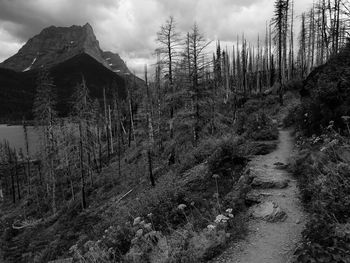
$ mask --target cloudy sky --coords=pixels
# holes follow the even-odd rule
[[[201,30],[208,39],[231,42],[236,40],[236,35],[244,33],[249,40],[256,41],[258,33],[264,34],[266,22],[272,17],[274,0],[0,0],[0,62],[16,53],[21,46],[31,37],[37,34],[44,28],[51,25],[60,26],[69,26],[73,24],[83,25],[88,21],[92,26],[103,50],[108,50],[119,53],[127,63],[129,67],[135,70],[143,67],[144,63],[152,60],[153,52],[156,47],[156,33],[170,15],[174,16],[179,30],[185,32],[189,31],[194,22],[198,24]],[[294,0],[296,17],[312,5],[313,0]]]

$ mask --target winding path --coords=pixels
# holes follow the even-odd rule
[[[293,149],[293,140],[289,130],[279,130],[279,143],[277,149],[268,155],[258,156],[250,162],[251,172],[254,176],[253,189],[249,194],[250,198],[254,199],[260,204],[254,205],[251,209],[251,219],[248,224],[249,230],[247,237],[243,240],[233,244],[219,256],[212,261],[214,263],[222,262],[243,263],[288,263],[292,261],[294,250],[301,239],[301,235],[306,219],[299,197],[299,193],[295,181],[287,171],[282,169],[278,165],[286,164]],[[271,213],[275,215],[280,214],[274,220],[264,215]]]

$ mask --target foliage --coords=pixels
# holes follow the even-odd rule
[[[118,218],[115,223],[107,227],[102,238],[96,241],[90,241],[72,248],[76,257],[82,261],[93,262],[98,259],[102,262],[111,262],[122,259],[128,262],[194,262],[213,257],[224,247],[228,240],[241,237],[245,230],[244,221],[239,214],[245,206],[238,209],[225,209],[233,200],[230,194],[241,173],[246,161],[243,155],[245,146],[243,139],[232,136],[226,136],[208,143],[202,142],[194,152],[201,164],[195,165],[181,174],[169,171],[159,179],[155,187],[137,195],[134,199],[123,206],[129,210],[122,213],[126,215],[123,222],[119,207],[115,212],[114,218]],[[205,151],[207,144],[211,147],[211,151]],[[217,171],[220,175],[212,175]],[[236,198],[234,202],[240,202]],[[238,158],[242,162],[237,162]],[[244,198],[239,194],[240,198]]]
[[[296,253],[298,262],[348,262],[350,258],[349,249],[350,231],[349,233],[350,203],[350,153],[348,149],[350,144],[349,138],[342,136],[333,129],[333,123],[331,122],[324,134],[320,136],[314,136],[310,138],[299,138],[298,145],[300,148],[300,154],[294,158],[290,168],[297,178],[301,189],[302,199],[311,214],[311,219],[303,233],[303,243]]]
[[[299,119],[305,119],[305,121],[300,123],[302,130],[309,136],[315,133],[319,134],[328,124],[332,119],[337,127],[343,128],[344,124],[341,119],[341,116],[348,115],[350,114],[350,96],[349,92],[350,74],[349,66],[350,50],[350,45],[347,45],[342,51],[331,59],[324,65],[317,68],[311,73],[304,83],[304,87],[301,92],[304,96],[302,102],[302,109],[299,114]]]
[[[278,137],[277,123],[273,123],[273,122],[266,114],[263,110],[259,110],[259,111],[252,113],[248,115],[247,113],[243,111],[239,113],[236,124],[235,123],[235,128],[238,134],[243,135],[245,138],[255,140],[276,140]]]

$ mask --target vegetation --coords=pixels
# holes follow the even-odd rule
[[[310,214],[310,219],[303,233],[303,242],[296,252],[297,262],[346,262],[350,260],[349,233],[349,202],[350,190],[349,185],[350,179],[349,174],[350,164],[349,153],[350,137],[349,122],[348,87],[343,85],[348,81],[349,57],[349,45],[338,54],[332,57],[325,65],[314,70],[306,80],[302,94],[302,104],[292,108],[290,113],[287,117],[286,124],[295,124],[299,134],[297,143],[299,151],[292,161],[290,168],[298,180],[303,202]]]
[[[267,28],[264,46],[258,36],[257,49],[242,36],[231,50],[222,50],[219,41],[211,58],[207,48],[209,43],[196,23],[186,35],[177,31],[176,21],[172,16],[161,26],[157,36],[157,60],[154,77],[150,75],[145,65],[145,82],[140,86],[135,76],[127,74],[125,92],[115,89],[117,78],[109,87],[103,86],[99,95],[93,94],[87,75],[80,74],[75,90],[69,96],[70,106],[64,118],[56,113],[62,94],[55,94],[53,87],[61,80],[52,79],[50,70],[44,68],[38,75],[33,114],[42,137],[42,148],[37,156],[29,156],[28,146],[25,154],[12,149],[5,141],[0,147],[2,185],[5,201],[0,219],[3,227],[2,246],[5,259],[16,261],[19,254],[37,262],[45,262],[63,256],[73,256],[75,260],[83,262],[197,262],[213,257],[230,241],[242,237],[245,232],[245,195],[250,187],[244,168],[250,156],[269,152],[272,148],[263,142],[278,139],[277,120],[283,108],[291,110],[283,124],[294,125],[307,132],[324,131],[324,125],[333,119],[324,135],[301,140],[303,153],[290,168],[299,178],[304,201],[315,216],[304,233],[304,244],[297,252],[300,261],[346,262],[349,234],[338,229],[348,229],[349,194],[348,183],[348,165],[349,128],[347,88],[349,83],[348,60],[343,58],[349,48],[345,44],[347,8],[339,0],[318,2],[310,11],[302,16],[298,55],[294,57],[293,28],[293,2],[286,0],[275,0],[275,17]],[[303,85],[299,81],[330,58],[328,65],[320,67],[311,73]],[[295,90],[301,90],[302,104],[295,103]],[[341,72],[331,71],[335,62],[342,68]],[[288,107],[280,108],[283,102],[292,102]],[[274,42],[269,36],[273,30]]]
[[[336,132],[332,122],[321,136],[314,136],[308,139],[303,138],[298,141],[300,148],[300,155],[294,159],[291,169],[297,177],[301,191],[302,199],[306,206],[310,214],[310,219],[303,233],[303,237],[304,241],[296,253],[298,262],[346,262],[350,260],[349,248],[349,242],[350,238],[349,231],[349,195],[350,191],[349,184],[350,180],[349,175],[350,167],[349,150],[349,133],[343,136]],[[348,117],[343,119],[348,123]]]

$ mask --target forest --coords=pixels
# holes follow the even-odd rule
[[[348,93],[350,80],[350,47],[349,40],[350,6],[347,0],[319,0],[299,17],[295,17],[293,0],[274,0],[274,16],[267,22],[265,35],[256,35],[256,42],[249,42],[243,33],[237,34],[237,41],[228,46],[216,40],[214,53],[210,48],[214,44],[202,33],[200,25],[194,23],[189,33],[177,30],[177,18],[171,16],[160,26],[156,36],[155,65],[145,65],[142,86],[133,74],[125,74],[126,98],[121,98],[117,92],[103,90],[103,99],[93,98],[89,92],[88,76],[82,75],[69,101],[70,109],[66,117],[58,116],[55,84],[48,67],[38,72],[33,114],[37,131],[41,134],[40,151],[34,156],[30,155],[27,133],[27,123],[23,123],[26,138],[26,148],[21,151],[14,149],[5,141],[0,144],[0,175],[3,194],[0,217],[2,234],[1,249],[5,262],[46,262],[60,258],[71,258],[76,262],[200,262],[212,259],[222,251],[228,243],[243,238],[247,232],[245,212],[249,207],[246,197],[250,183],[243,175],[252,156],[270,153],[275,149],[278,136],[278,127],[294,127],[297,152],[287,169],[296,176],[301,192],[301,198],[311,218],[304,231],[302,244],[295,253],[295,262],[348,262],[350,255],[349,209],[350,205],[350,160],[348,155],[350,102]]]

